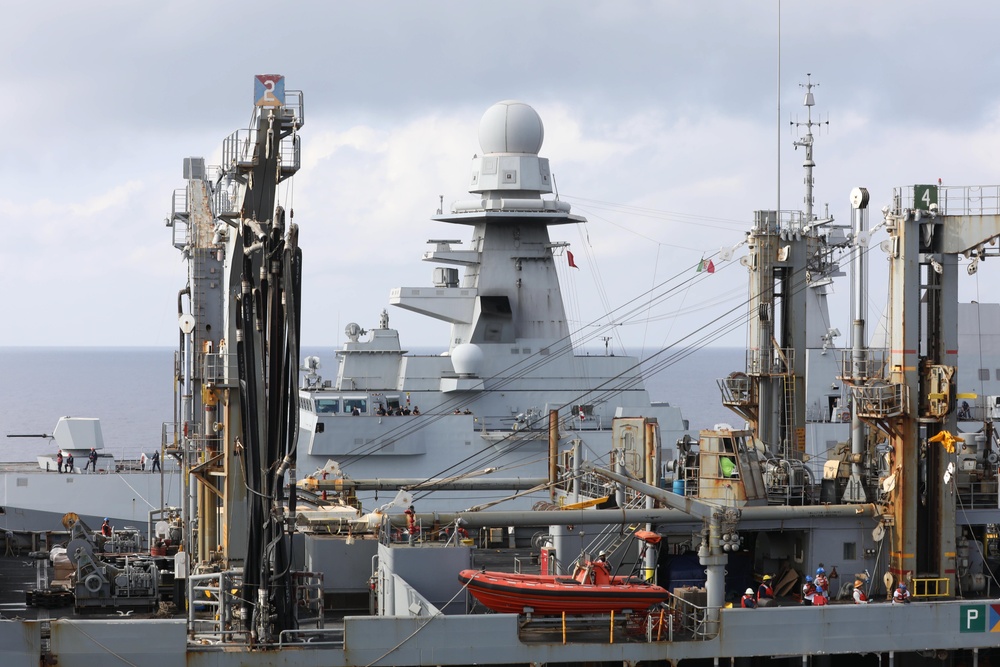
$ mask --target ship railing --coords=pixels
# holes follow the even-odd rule
[[[974,186],[930,186],[935,188],[938,211],[941,215],[961,216],[966,215],[1000,215],[1000,185]],[[899,213],[906,209],[928,209],[928,203],[915,201],[915,186],[894,188],[894,212]]]
[[[587,498],[600,498],[609,494],[610,486],[606,480],[592,473],[588,473],[580,477],[580,496]]]
[[[279,633],[279,647],[306,644],[310,647],[327,647],[342,648],[344,644],[344,631],[343,627],[325,629],[296,629],[284,630]]]
[[[857,415],[862,418],[877,419],[884,419],[901,415],[905,412],[907,395],[905,384],[897,384],[880,383],[868,385],[851,387],[851,394]]]
[[[734,373],[725,378],[717,380],[718,386],[722,395],[722,401],[724,405],[733,405],[737,406],[750,405],[756,403],[756,394],[755,389],[756,385],[750,377],[743,373]]]
[[[803,212],[790,210],[756,210],[754,214],[754,224],[753,231],[757,234],[777,234],[782,230],[792,229],[801,231],[808,223]]]
[[[231,185],[228,185],[216,188],[212,196],[213,213],[220,218],[233,217],[238,215],[239,211],[239,186],[235,181],[231,181]]]
[[[203,383],[220,387],[235,387],[239,384],[237,355],[232,352],[212,352],[203,354],[202,363]]]
[[[710,608],[706,606],[700,606],[671,593],[670,598],[670,607],[675,617],[679,629],[678,634],[682,637],[689,637],[695,640],[709,640],[715,638],[719,633],[718,610],[716,610],[716,620],[711,620]]]
[[[964,509],[1000,509],[1000,497],[998,497],[998,486],[996,478],[988,478],[963,482],[960,475],[958,486],[958,499]]]
[[[172,230],[172,243],[175,248],[182,249],[186,247],[190,241],[190,225],[187,192],[186,188],[175,189],[172,196],[171,215],[168,223]]]
[[[930,598],[934,597],[943,598],[950,597],[950,579],[946,577],[914,577],[911,582],[914,598]]]
[[[978,405],[970,405],[966,408],[961,407],[961,403],[959,407],[956,411],[956,419],[960,422],[981,422],[992,418],[986,407]]]
[[[304,98],[303,91],[299,90],[285,90],[285,102],[282,107],[282,114],[286,117],[291,117],[296,128],[301,128],[304,123]]]
[[[239,129],[228,136],[223,143],[222,169],[227,173],[233,173],[250,170],[259,164],[260,157],[258,153],[257,138],[258,133],[255,129]],[[298,135],[293,133],[282,138],[278,144],[278,159],[282,180],[298,171],[301,165],[301,145]]]
[[[746,362],[747,374],[753,376],[773,376],[786,375],[794,369],[794,348],[775,348],[763,349],[749,349],[746,353]]]
[[[296,621],[300,627],[311,626],[316,630],[322,630],[324,626],[324,599],[323,588],[324,574],[320,572],[293,571],[291,575],[294,588],[294,592],[296,615]]]
[[[863,384],[869,380],[882,377],[886,358],[886,350],[881,348],[862,349],[859,360],[855,361],[853,357],[854,353],[852,349],[842,349],[838,351],[840,356],[840,372],[837,379],[857,385]]]
[[[258,161],[257,150],[255,137],[256,129],[239,129],[228,136],[223,142],[222,168],[230,173],[255,167]]]
[[[230,592],[242,588],[242,575],[232,570],[205,574],[193,574],[188,577],[189,592],[188,617],[187,622],[189,638],[196,641],[203,640],[225,643],[230,643],[237,639],[247,640],[249,632],[243,628],[237,612],[240,599]]]

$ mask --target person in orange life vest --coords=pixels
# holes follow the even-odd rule
[[[755,598],[753,589],[747,588],[745,592],[741,599],[741,607],[747,609],[753,609],[757,607],[757,602]]]
[[[812,605],[816,592],[816,588],[813,582],[813,577],[808,574],[805,578],[805,582],[802,588],[801,605]]]
[[[112,528],[109,522],[109,518],[106,517],[103,523],[101,528],[101,532],[104,537],[112,537]]]
[[[817,589],[823,589],[825,597],[829,597],[829,582],[823,566],[822,565],[817,568],[814,582]]]
[[[767,606],[772,603],[774,596],[773,590],[770,584],[772,579],[771,575],[767,574],[763,576],[762,582],[758,588],[756,598],[759,606]]]
[[[825,590],[821,587],[817,586],[815,595],[813,597],[813,606],[824,606],[828,604],[827,595],[826,597]]]
[[[911,595],[906,586],[905,583],[900,583],[895,591],[893,592],[892,603],[910,603],[911,599]]]
[[[868,600],[867,596],[863,590],[863,581],[857,579],[854,584],[853,599],[856,604],[867,604]]]

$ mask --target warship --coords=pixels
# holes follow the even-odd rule
[[[981,262],[1000,233],[1000,197],[974,196],[970,188],[921,185],[898,188],[883,215],[890,272],[889,345],[871,346],[866,328],[864,255],[869,251],[868,192],[854,189],[850,228],[806,212],[757,211],[746,244],[749,342],[745,366],[719,381],[722,400],[742,423],[690,433],[674,408],[649,404],[633,360],[583,362],[572,354],[547,226],[581,221],[552,192],[540,118],[529,105],[508,101],[490,107],[483,119],[467,200],[436,219],[472,228],[470,249],[451,239],[433,241],[434,287],[396,289],[389,301],[453,324],[447,355],[408,356],[384,314],[376,329],[348,326],[335,380],[323,380],[318,360],[299,360],[302,251],[297,227],[276,201],[276,186],[299,170],[303,93],[284,89],[283,77],[263,74],[256,79],[255,123],[225,140],[221,169],[210,175],[201,159],[186,160],[187,188],[174,195],[173,240],[188,261],[188,282],[179,295],[180,459],[184,484],[180,510],[156,522],[157,543],[149,554],[128,552],[116,535],[98,535],[71,517],[67,554],[77,615],[0,621],[4,652],[16,664],[266,665],[717,664],[721,661],[872,664],[977,663],[1000,649],[1000,605],[991,594],[1000,510],[989,399],[958,391],[958,256]],[[602,552],[617,576],[658,584],[668,597],[646,608],[536,614],[532,607],[492,614],[475,604],[460,574],[485,569],[560,578]],[[851,346],[835,348],[827,321],[814,315],[841,254],[849,255],[855,292]],[[488,489],[527,494],[510,509],[471,507],[454,494]],[[771,585],[774,604],[753,611],[732,606],[743,591]],[[815,594],[799,585],[823,568],[830,604],[800,605]],[[358,495],[378,489],[397,493],[389,503],[363,511]],[[589,378],[584,391],[542,381],[544,375]],[[809,397],[818,376],[838,378],[836,393]],[[810,124],[801,144],[809,186],[814,164]],[[849,429],[848,437],[811,435],[811,427]],[[909,603],[887,601],[901,583],[913,592]],[[862,588],[869,603],[854,604],[854,588]],[[465,267],[461,282],[448,268]],[[508,470],[527,463],[523,477]]]

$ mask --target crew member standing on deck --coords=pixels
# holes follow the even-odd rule
[[[868,604],[868,600],[867,596],[863,590],[863,586],[864,582],[859,579],[855,579],[854,586],[853,597],[855,604]]]
[[[771,575],[767,574],[763,576],[762,582],[758,588],[757,593],[757,600],[758,606],[763,607],[771,605],[774,597],[773,590],[770,584],[772,579]]]
[[[146,467],[147,458],[145,453],[143,451],[140,456],[140,466],[142,471],[145,471]]]
[[[154,451],[154,452],[151,458],[152,463],[151,467],[151,471],[154,472],[160,471],[160,456],[158,451]]]
[[[71,452],[66,456],[65,465],[66,472],[70,473],[74,473],[74,458]]]
[[[905,583],[900,583],[894,592],[892,598],[892,604],[906,603],[910,603],[911,599],[911,595],[907,588]]]
[[[63,465],[64,461],[63,454],[61,450],[59,450],[56,457],[58,473],[63,473]]]
[[[109,518],[106,517],[102,525],[101,530],[101,534],[105,537],[110,538],[112,535],[112,528],[109,522]]]
[[[810,574],[805,577],[805,582],[802,587],[801,602],[802,605],[812,605],[816,594],[816,588],[813,582],[813,578]]]
[[[829,583],[825,569],[821,564],[816,570],[816,574],[814,579],[814,583],[818,592],[821,588],[825,596],[829,598]]]
[[[85,467],[85,471],[91,466],[93,466],[93,471],[96,472],[96,466],[98,458],[95,448],[92,447],[88,455],[88,462]]]

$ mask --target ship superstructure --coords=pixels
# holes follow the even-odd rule
[[[479,129],[480,152],[473,160],[469,190],[476,198],[454,202],[449,213],[441,213],[433,219],[472,235],[467,246],[451,236],[432,240],[422,259],[435,265],[432,286],[394,288],[389,304],[449,323],[452,331],[440,354],[408,354],[384,310],[377,326],[366,329],[352,322],[346,328],[347,341],[337,353],[336,377],[324,380],[319,359],[306,358],[300,398],[300,468],[307,472],[307,461],[337,460],[341,473],[352,479],[407,478],[414,482],[443,477],[454,478],[488,468],[518,489],[518,478],[544,482],[549,477],[550,415],[555,410],[560,444],[578,441],[589,456],[598,457],[609,450],[612,421],[616,416],[657,417],[668,443],[683,435],[688,429],[677,408],[650,404],[636,357],[589,355],[574,349],[555,263],[567,261],[566,244],[552,241],[549,228],[586,222],[553,194],[549,160],[538,155],[545,135],[541,119],[529,105],[507,100],[493,106],[483,115]],[[436,493],[429,497],[421,494],[421,509],[455,509],[457,503],[476,504],[472,498]],[[519,502],[525,508],[537,498]]]

